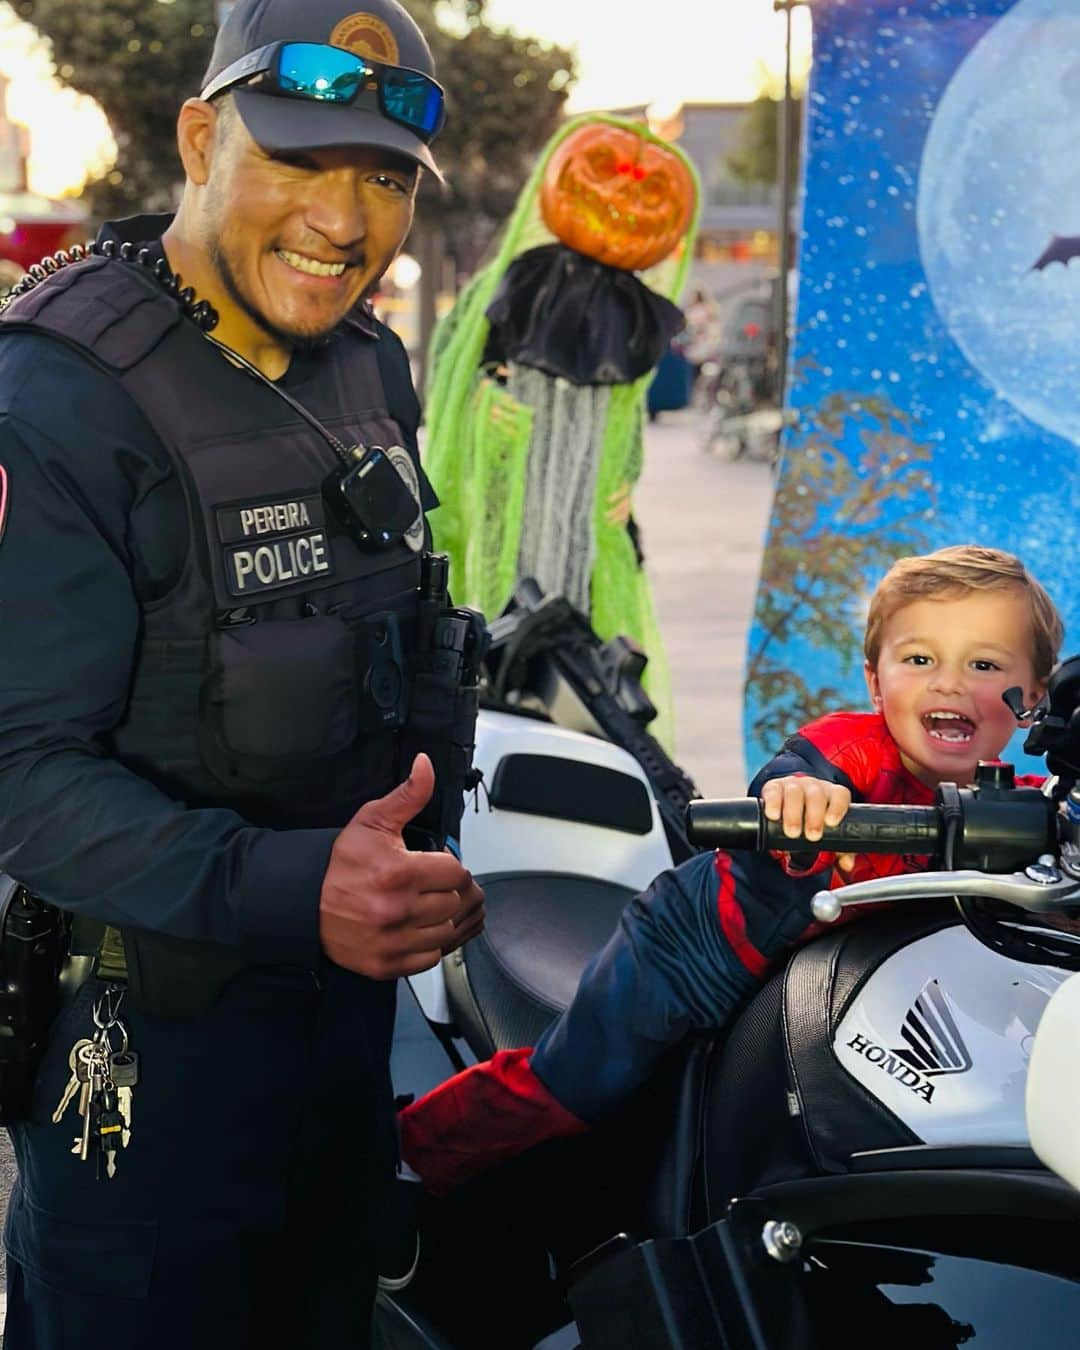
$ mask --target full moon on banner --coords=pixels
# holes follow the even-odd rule
[[[938,105],[923,155],[918,194],[918,230],[922,260],[939,315],[966,356],[999,395],[1043,427],[1080,445],[1080,100],[1080,5],[1067,9],[1060,0],[1020,0],[967,55]]]

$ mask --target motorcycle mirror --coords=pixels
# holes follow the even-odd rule
[[[1070,787],[1080,776],[1080,656],[1074,656],[1059,663],[1051,674],[1046,691],[1033,711],[1031,728],[1024,742],[1025,753],[1045,756],[1049,772],[1068,779]]]
[[[1080,1190],[1080,1131],[1075,1127],[1080,1114],[1080,1076],[1076,1072],[1076,1048],[1080,1038],[1080,977],[1078,973],[1063,983],[1049,1000],[1034,1038],[1026,1085],[1026,1116],[1031,1146],[1044,1164],[1076,1188]]]

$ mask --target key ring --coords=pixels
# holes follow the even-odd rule
[[[94,1001],[93,1016],[95,1025],[98,1029],[106,1031],[117,1025],[122,1025],[119,1014],[127,987],[116,985],[108,985]],[[102,1021],[102,1010],[107,1004],[107,1011]]]
[[[127,1053],[129,1049],[129,1036],[125,1025],[122,1020],[118,1019],[114,1023],[101,1029],[102,1037],[102,1043],[110,1055]],[[118,1031],[121,1039],[119,1050],[113,1047],[109,1034],[114,1031]]]

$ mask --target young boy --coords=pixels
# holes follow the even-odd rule
[[[928,860],[870,855],[732,855],[719,851],[698,856],[661,876],[627,906],[615,934],[587,967],[572,1003],[532,1048],[504,1051],[448,1080],[399,1115],[403,1159],[434,1194],[445,1194],[467,1179],[547,1139],[579,1133],[641,1086],[662,1054],[690,1031],[722,1027],[784,951],[822,930],[810,922],[809,901],[829,869],[833,885],[925,867]],[[842,820],[851,802],[929,804],[940,782],[972,782],[978,761],[998,758],[1017,725],[1001,694],[1018,685],[1031,708],[1043,691],[1062,640],[1062,622],[1048,594],[1013,555],[970,544],[896,562],[871,599],[864,642],[866,679],[874,712],[827,715],[795,734],[750,785],[770,819],[783,821],[785,836],[815,839]]]

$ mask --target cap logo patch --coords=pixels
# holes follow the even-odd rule
[[[393,32],[385,22],[370,13],[357,12],[342,19],[334,28],[329,39],[331,45],[347,49],[355,54],[386,64],[395,65],[399,63],[399,48]]]

